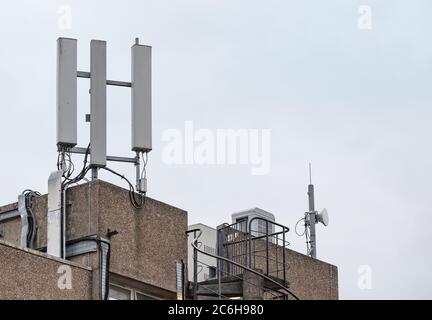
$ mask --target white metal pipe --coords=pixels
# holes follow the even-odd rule
[[[62,170],[58,170],[51,173],[48,182],[48,199],[47,222],[47,253],[54,256],[58,257],[62,257],[62,246],[63,242],[62,235],[62,189],[61,185],[63,172]]]

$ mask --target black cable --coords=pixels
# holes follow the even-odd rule
[[[75,170],[74,165],[72,161],[70,150],[66,149],[60,151],[57,159],[57,167],[59,171],[61,167],[60,164],[68,162],[67,166],[65,165],[63,176],[65,179],[62,183],[62,190],[64,190],[70,185],[78,182],[83,179],[91,167],[87,165],[90,148],[90,143],[89,143],[85,153],[82,170],[78,173],[76,177],[70,178]],[[105,286],[105,293],[103,297],[100,297],[104,300],[108,300],[109,294],[109,269],[110,261],[111,247],[110,242],[101,239],[86,237],[87,238],[82,238],[76,241],[68,242],[68,244],[87,240],[94,241],[98,244],[101,257],[103,253],[102,242],[108,246],[106,257],[106,274],[104,286]],[[123,177],[129,183],[130,187],[134,188],[127,179]],[[102,280],[100,285],[102,286]],[[101,288],[101,294],[102,292],[102,287]],[[102,278],[102,272],[101,275]]]
[[[130,201],[135,208],[140,209],[144,207],[145,201],[145,195],[141,195],[141,199],[138,201],[136,198],[136,194],[135,189],[131,182],[123,175],[122,175],[111,169],[107,167],[102,167],[102,169],[106,170],[118,176],[122,179],[123,179],[128,183],[129,189],[129,197]]]
[[[59,149],[57,160],[57,169],[59,170],[63,169],[63,177],[68,178],[73,174],[74,170],[74,165],[72,159],[70,148],[65,147]]]
[[[299,236],[304,236],[306,231],[306,228],[305,229],[302,234],[298,233],[297,231],[297,227],[299,223],[303,220],[305,220],[305,217],[302,218],[296,222],[295,227],[295,233]],[[306,227],[306,224],[304,226]]]
[[[26,237],[26,241],[27,247],[34,247],[34,242],[37,232],[37,221],[35,216],[33,213],[32,208],[33,198],[41,195],[39,192],[28,189],[27,189],[22,192],[24,196],[25,200],[25,208],[27,212],[28,228],[27,234]]]
[[[74,166],[71,155],[70,150],[68,150],[65,154],[65,161],[64,159],[65,165],[67,162],[67,165],[65,169],[64,177],[69,178],[71,177],[74,171]]]
[[[87,161],[90,149],[90,144],[89,142],[85,155],[83,162],[83,167],[80,173],[76,177],[71,179],[70,177],[74,169],[73,165],[71,160],[70,153],[68,155],[68,159],[69,163],[67,171],[63,176],[66,179],[62,183],[62,190],[66,189],[66,187],[83,179],[87,173],[90,169],[90,165],[87,165]],[[145,201],[145,195],[141,195],[140,199],[137,199],[135,189],[131,182],[124,176],[111,169],[107,167],[101,167],[104,169],[118,176],[123,179],[128,183],[129,189],[129,197],[130,201],[135,208],[139,209],[143,208]],[[148,159],[148,157],[144,163],[144,170]],[[59,164],[59,158],[57,162]]]
[[[64,176],[67,181],[63,181],[62,184],[63,189],[65,189],[67,186],[72,184],[78,182],[83,179],[89,170],[91,166],[87,166],[87,161],[90,149],[90,142],[86,150],[85,156],[83,162],[83,167],[79,174],[74,178],[70,179],[69,177],[65,176]]]
[[[106,259],[106,272],[105,283],[103,284],[101,280],[100,283],[100,292],[102,295],[102,285],[103,285],[105,285],[105,295],[102,297],[101,295],[102,300],[108,300],[109,296],[109,272],[110,262],[111,250],[111,246],[110,242],[93,236],[88,236],[80,238],[73,240],[67,241],[66,245],[69,245],[85,241],[91,241],[95,242],[98,246],[99,248],[100,258],[100,262],[102,262],[102,258],[103,252],[102,244],[106,244],[108,246],[107,250]],[[100,276],[102,281],[102,273],[103,272],[100,272]],[[102,265],[99,267],[102,268]]]

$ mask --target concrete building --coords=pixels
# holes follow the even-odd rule
[[[247,299],[285,299],[289,296],[297,297],[290,289],[297,292],[302,299],[337,299],[337,267],[297,254],[287,249],[285,236],[289,229],[276,223],[272,214],[258,208],[232,214],[233,225],[221,224],[216,230],[203,224],[192,225],[188,232],[187,212],[164,203],[144,196],[147,191],[146,167],[148,154],[152,149],[151,46],[140,45],[137,37],[131,48],[131,82],[106,80],[106,41],[92,40],[90,44],[90,72],[77,70],[77,39],[59,38],[57,42],[57,93],[56,97],[57,141],[57,170],[51,173],[48,180],[48,196],[27,189],[18,198],[18,202],[0,207],[0,299],[125,299],[129,300],[242,298]],[[136,154],[132,157],[107,156],[106,97],[106,85],[131,88],[132,141],[131,150]],[[77,146],[77,78],[90,78],[90,114],[85,116],[90,125],[89,143],[86,148]],[[124,176],[107,167],[107,161],[133,163],[135,167],[135,186]],[[97,179],[101,168],[125,180],[129,186],[128,190]],[[75,176],[71,154],[84,154],[84,165],[81,171]],[[80,184],[85,178],[91,172],[92,181]]]
[[[259,208],[255,208],[233,213],[231,218],[233,224],[238,224],[236,228],[240,230],[247,230],[248,226],[248,222],[255,218],[260,217],[273,221],[275,221],[274,215],[266,211]],[[200,229],[202,233],[198,244],[205,252],[216,254],[217,252],[217,230],[214,228],[201,223],[188,226],[188,230]],[[198,271],[197,278],[199,282],[215,278],[216,276],[217,263],[216,259],[202,254],[198,263]],[[189,279],[193,280],[193,265],[194,261],[193,256],[193,248],[189,244],[188,249],[188,275]],[[252,221],[252,230],[254,235],[261,233],[265,234],[265,224],[260,220]],[[192,233],[188,235],[188,242],[191,243],[194,238],[194,234]],[[274,225],[268,225],[269,233],[274,232]]]
[[[47,240],[47,195],[34,198],[32,209],[38,225],[34,249],[25,249],[20,246],[21,222],[17,203],[0,207],[0,227],[2,231],[0,240],[0,299],[104,299],[108,293],[112,299],[175,299],[178,293],[177,274],[177,264],[187,260],[187,215],[186,211],[147,197],[143,209],[136,209],[130,203],[128,190],[100,180],[90,182],[67,189],[67,260],[56,258],[45,253]],[[101,245],[109,242],[109,247]]]
[[[266,226],[269,234],[274,233],[274,225],[270,224],[266,225],[265,220],[275,221],[275,216],[271,213],[262,209],[256,207],[251,209],[246,210],[233,213],[232,216],[232,224],[237,223],[239,230],[247,230],[251,221],[251,231],[254,236],[266,234]],[[264,218],[264,221],[258,218]]]
[[[189,225],[188,230],[200,229],[202,232],[198,245],[201,249],[208,253],[216,255],[216,241],[217,243],[216,234],[216,229],[213,228],[201,223]],[[215,258],[206,255],[202,255],[197,263],[198,270],[197,275],[198,282],[204,281],[216,278],[217,262]],[[188,279],[193,280],[194,278],[194,264],[193,247],[190,245],[188,245]],[[188,238],[188,243],[191,243],[196,235],[193,233],[189,233]]]
[[[25,248],[22,235],[23,225],[18,202],[0,207],[0,293],[0,299],[210,299],[217,299],[219,269],[221,280],[221,293],[224,298],[263,299],[279,299],[278,290],[271,281],[275,281],[289,287],[300,299],[338,299],[338,280],[336,267],[293,251],[280,245],[280,241],[266,240],[257,235],[253,244],[242,242],[242,230],[233,229],[233,225],[223,224],[216,229],[202,224],[187,226],[187,212],[156,200],[147,197],[143,209],[134,208],[129,199],[129,191],[101,180],[94,181],[67,188],[67,219],[66,224],[67,260],[51,256],[46,253],[47,237],[47,195],[36,196],[32,202],[31,207],[37,226],[37,231],[31,245]],[[192,233],[186,234],[188,230],[199,229],[204,232],[198,240],[198,247],[202,252],[197,253],[198,269],[198,283],[194,284]],[[210,256],[219,253],[224,259],[247,266],[249,262],[245,253],[253,247],[253,273],[227,262],[222,263]],[[221,249],[216,247],[218,235],[223,228],[225,237]],[[286,258],[287,269],[280,270],[282,256]],[[268,253],[255,256],[256,251]]]
[[[288,249],[289,243],[286,238],[289,232],[289,228],[276,223],[274,215],[262,209],[255,208],[232,214],[232,224],[221,224],[216,229],[203,224],[189,225],[189,243],[197,238],[196,249],[191,246],[188,247],[188,276],[191,281],[197,276],[197,284],[190,283],[189,290],[189,295],[195,299],[231,299],[236,298],[259,299],[290,299],[294,296],[285,295],[283,287],[288,288],[300,299],[338,299],[338,272],[337,267]],[[222,256],[224,260],[214,258],[209,254]],[[214,278],[207,275],[212,272],[217,272]],[[220,285],[217,276],[221,277]],[[258,270],[258,274],[250,272]]]

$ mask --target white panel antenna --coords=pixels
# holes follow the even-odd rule
[[[59,38],[57,44],[57,144],[59,155],[57,162],[57,170],[50,177],[49,183],[48,208],[48,253],[65,258],[66,228],[66,189],[71,185],[85,178],[86,173],[91,169],[93,179],[97,179],[99,169],[104,169],[121,177],[127,181],[129,185],[131,204],[138,209],[143,208],[147,187],[147,183],[145,171],[148,153],[152,148],[151,93],[151,46],[140,45],[137,37],[131,50],[132,60],[131,82],[107,80],[106,51],[106,41],[91,40],[91,57],[90,72],[77,71],[77,39]],[[107,85],[131,88],[132,138],[131,150],[135,152],[135,157],[107,156]],[[90,115],[87,115],[90,122],[90,144],[86,147],[77,147],[77,78],[85,78],[90,79]],[[136,183],[135,187],[122,175],[107,167],[107,161],[134,163],[136,174]],[[73,166],[71,158],[72,153],[85,154],[84,168],[73,178]],[[140,200],[135,197],[135,190],[141,194]],[[90,164],[87,166],[87,158],[90,154]],[[139,169],[143,161],[143,170]]]
[[[152,133],[151,62],[151,46],[140,45],[137,37],[131,49],[132,68],[131,73],[131,82],[107,80],[106,53],[106,41],[96,40],[91,40],[91,72],[77,71],[77,39],[58,38],[57,101],[57,143],[59,152],[65,152],[85,154],[89,152],[93,179],[97,178],[98,169],[106,166],[107,161],[114,161],[135,163],[136,169],[136,189],[145,194],[147,184],[143,175],[140,170],[141,158],[152,150]],[[107,114],[106,110],[107,100],[107,85],[126,87],[131,88],[132,140],[131,150],[135,152],[135,157],[129,157],[107,156]],[[75,147],[77,143],[77,78],[90,78],[90,148]],[[145,166],[147,161],[143,160]]]
[[[151,106],[152,102],[151,93],[151,47],[137,44],[132,46],[132,114],[132,151],[150,151],[152,148],[152,131]]]
[[[92,40],[91,43],[91,50],[90,93],[91,97],[90,110],[90,123],[91,163],[94,167],[106,166],[107,136],[107,97],[106,81],[107,77],[106,64],[106,41]]]
[[[56,104],[57,130],[57,145],[67,147],[74,147],[77,143],[77,39],[59,38],[57,41],[57,100]]]

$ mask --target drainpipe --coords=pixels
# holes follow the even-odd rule
[[[61,238],[62,244],[62,258],[64,259],[68,258],[66,256],[66,212],[67,208],[66,195],[66,187],[61,187],[62,197],[61,217],[61,222],[62,228],[61,226],[62,240]]]

